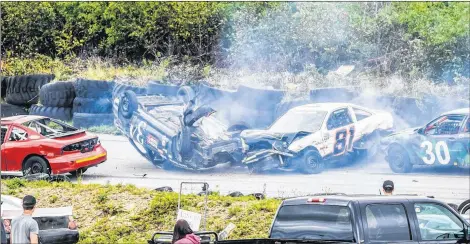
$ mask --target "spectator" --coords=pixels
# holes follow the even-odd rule
[[[175,226],[174,228],[172,244],[200,244],[201,240],[198,236],[194,235],[187,221],[182,219],[177,221]]]
[[[38,243],[38,238],[39,228],[37,223],[32,217],[33,212],[35,211],[36,200],[32,195],[28,195],[23,198],[23,208],[24,210],[22,215],[12,220],[11,228],[10,241],[11,244],[19,243],[23,244],[27,243],[36,244]]]
[[[387,181],[384,181],[383,186],[383,191],[385,195],[389,196],[393,195],[394,188],[394,184],[393,181],[389,180],[385,180]]]

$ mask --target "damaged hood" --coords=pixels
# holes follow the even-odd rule
[[[264,140],[265,141],[284,141],[288,143],[290,143],[297,137],[302,137],[313,133],[309,132],[277,132],[266,130],[245,130],[240,134],[241,138],[245,140],[245,142],[249,144]]]

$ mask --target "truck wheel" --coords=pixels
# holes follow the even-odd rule
[[[119,106],[119,113],[121,113],[124,118],[129,119],[130,119],[135,111],[137,111],[138,107],[138,103],[136,94],[132,91],[128,90],[129,91],[125,91],[121,97],[120,103]]]
[[[41,173],[50,174],[50,171],[47,163],[46,160],[38,156],[32,156],[25,161],[23,165],[23,175],[26,176],[28,175]]]
[[[460,214],[464,214],[468,211],[470,210],[470,199],[467,200],[461,203],[458,207],[458,211]]]
[[[323,171],[325,167],[325,163],[322,158],[318,151],[314,150],[310,150],[306,152],[305,152],[303,156],[299,159],[300,161],[298,165],[300,171],[306,174],[317,174],[322,172]]]
[[[392,171],[396,173],[408,173],[412,171],[413,166],[410,161],[409,156],[406,150],[400,146],[392,146],[388,151],[388,155],[387,160]]]
[[[69,172],[73,177],[77,178],[82,176],[87,170],[87,168],[81,168],[79,169],[78,169],[74,171]]]

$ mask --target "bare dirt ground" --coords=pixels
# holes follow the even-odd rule
[[[244,168],[222,168],[203,173],[180,171],[165,171],[154,166],[140,155],[130,144],[124,136],[99,135],[104,146],[108,151],[108,161],[87,171],[83,177],[82,182],[89,183],[134,184],[138,186],[149,188],[155,188],[163,186],[171,186],[175,191],[179,190],[181,181],[204,181],[209,183],[211,190],[225,194],[235,191],[239,191],[245,194],[257,192],[264,192],[270,197],[287,197],[311,194],[321,192],[332,192],[378,194],[383,181],[389,179],[395,181],[396,194],[416,194],[435,197],[446,202],[458,204],[470,197],[470,170],[466,168],[437,168],[423,167],[415,168],[413,172],[408,174],[397,174],[392,172],[385,161],[380,158],[372,162],[360,163],[342,168],[333,167],[318,175],[307,175],[281,172],[277,173],[260,175],[250,174]],[[200,192],[200,187],[183,187],[184,192]]]

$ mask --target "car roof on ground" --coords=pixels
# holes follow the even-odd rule
[[[47,117],[34,115],[16,115],[18,116],[13,116],[1,118],[1,122],[6,124],[11,123],[21,124],[30,121],[44,118],[48,118]]]
[[[470,109],[468,108],[460,108],[462,109],[457,109],[446,112],[441,114],[441,115],[454,114],[462,114],[466,115],[470,114]]]
[[[313,111],[317,110],[324,111],[329,111],[340,108],[349,106],[356,107],[361,109],[370,110],[366,108],[355,104],[347,103],[310,103],[308,104],[307,104],[295,107],[293,110],[305,111],[306,110]]]

